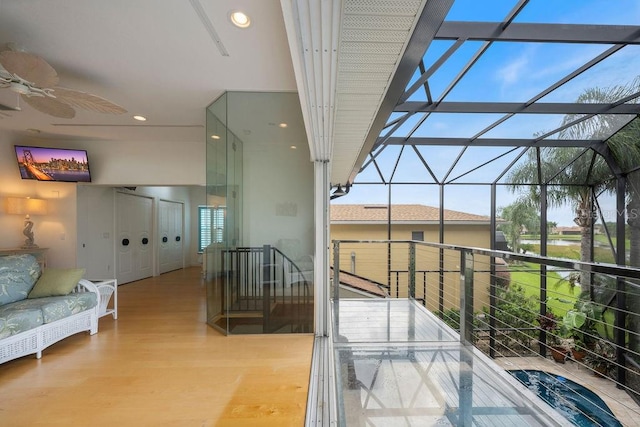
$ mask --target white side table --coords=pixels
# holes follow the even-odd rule
[[[102,317],[111,314],[115,320],[118,316],[117,279],[109,279],[107,280],[91,280],[97,287],[100,295],[99,308],[99,317]],[[108,307],[112,294],[114,299],[112,308]]]

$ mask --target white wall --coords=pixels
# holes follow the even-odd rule
[[[90,200],[101,200],[104,196],[105,187],[154,185],[159,186],[203,186],[205,182],[205,144],[134,142],[125,143],[116,141],[55,141],[47,139],[27,138],[14,133],[0,131],[0,236],[0,248],[5,249],[18,247],[24,243],[22,232],[24,218],[6,213],[3,199],[8,196],[35,197],[49,200],[49,213],[45,216],[33,217],[35,241],[39,246],[50,248],[47,258],[50,267],[73,267],[82,263],[102,274],[107,267],[103,262],[99,267],[80,253],[77,231],[79,226],[86,230],[87,235],[82,235],[82,241],[91,243],[99,253],[105,252],[105,246],[112,245],[104,235],[104,224],[111,218],[106,211],[99,208],[104,201],[91,207],[91,215],[86,218],[77,218],[77,184],[41,182],[21,179],[12,145],[28,145],[80,149],[87,149],[92,175],[92,183],[85,186],[95,188],[96,193],[91,192]],[[176,193],[169,189],[151,190],[153,197],[175,197],[190,201],[189,190],[184,189]],[[189,244],[187,265],[193,263],[197,256]],[[190,218],[191,207],[185,215],[185,219]],[[189,228],[187,236],[192,234]]]
[[[25,237],[22,232],[25,217],[7,214],[5,209],[4,198],[8,196],[31,197],[46,199],[48,203],[48,214],[41,216],[32,216],[35,243],[42,247],[50,248],[47,259],[49,265],[74,266],[76,262],[75,252],[76,240],[76,216],[75,207],[76,187],[75,183],[63,183],[41,182],[21,179],[13,146],[25,141],[15,141],[0,132],[0,206],[0,248],[6,249],[18,247],[24,244]]]
[[[115,186],[178,186],[205,185],[205,143],[154,142],[92,141],[82,144],[64,143],[65,148],[79,148],[87,150],[91,171],[93,184]]]
[[[252,145],[244,144],[244,204],[243,208],[245,225],[244,230],[245,245],[260,246],[264,244],[276,245],[279,238],[300,239],[305,254],[314,254],[314,227],[313,168],[309,158],[309,152],[305,142],[300,142],[297,149],[293,150],[287,146]]]
[[[66,267],[83,266],[95,277],[113,277],[114,260],[113,249],[114,198],[111,187],[136,186],[136,192],[159,199],[185,202],[185,239],[188,239],[185,265],[198,265],[202,259],[197,253],[197,205],[205,203],[205,144],[159,144],[148,142],[88,141],[59,141],[31,139],[0,131],[0,199],[9,196],[29,196],[47,199],[49,203],[49,213],[41,218],[33,216],[36,244],[49,248],[48,263],[50,267]],[[244,146],[244,244],[259,246],[266,243],[276,244],[279,238],[298,238],[303,242],[305,253],[313,254],[313,173],[306,141],[300,141],[298,150],[290,150],[289,144]],[[80,149],[87,149],[92,175],[92,184],[37,182],[20,178],[13,148],[15,144]],[[22,217],[5,214],[4,203],[0,203],[0,249],[19,247],[24,242]]]

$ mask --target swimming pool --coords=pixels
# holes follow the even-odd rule
[[[507,371],[525,385],[574,424],[581,427],[601,426],[612,427],[622,427],[622,425],[615,417],[603,400],[590,390],[575,382],[561,376],[538,370],[512,370]]]

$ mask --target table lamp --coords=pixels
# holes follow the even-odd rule
[[[33,223],[30,218],[30,215],[45,215],[47,212],[47,200],[31,198],[9,197],[6,200],[6,210],[8,214],[14,214],[25,215],[25,219],[23,233],[26,238],[25,243],[22,247],[24,249],[36,248],[39,246],[34,243]]]

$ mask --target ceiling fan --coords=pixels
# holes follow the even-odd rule
[[[84,92],[56,86],[59,81],[58,75],[52,66],[39,56],[20,51],[7,50],[0,52],[0,88],[7,88],[19,94],[26,103],[40,112],[59,118],[72,119],[75,115],[75,108],[80,108],[91,111],[102,113],[121,114],[127,112],[124,108],[98,96]]]

